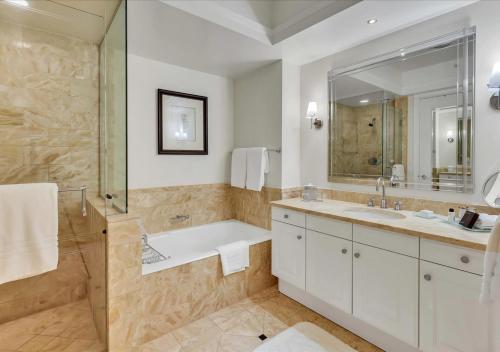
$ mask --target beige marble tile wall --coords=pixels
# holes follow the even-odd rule
[[[271,248],[270,241],[251,246],[250,268],[243,272],[224,277],[221,271],[221,264],[218,256],[208,258],[170,269],[142,276],[140,228],[139,218],[131,215],[118,215],[108,217],[108,293],[109,351],[129,351],[166,333],[236,302],[256,292],[276,284],[276,280],[271,274]]]
[[[92,199],[87,202],[89,225],[90,230],[85,242],[80,244],[89,275],[87,291],[93,318],[98,336],[101,342],[106,343],[107,333],[107,292],[106,287],[107,283],[106,278],[106,238],[104,232],[106,229],[106,223],[105,214],[100,210],[104,208],[104,201],[100,199]]]
[[[129,190],[129,213],[136,215],[142,218],[144,222],[146,230],[150,233],[155,233],[174,229],[194,226],[219,221],[227,220],[233,218],[233,214],[231,200],[231,191],[230,186],[223,184],[209,184],[205,185],[193,185]],[[185,220],[176,219],[176,215],[189,215],[189,218]]]
[[[231,187],[231,206],[233,213],[233,218],[238,220],[244,222],[267,229],[271,229],[271,208],[269,202],[282,199],[282,192],[280,189],[264,187],[261,192],[252,191],[250,190]]]
[[[391,208],[395,201],[398,200],[402,202],[402,206],[404,210],[418,211],[424,209],[431,210],[439,214],[447,215],[449,208],[457,209],[461,206],[471,206],[477,209],[475,211],[493,214],[500,214],[500,209],[496,209],[480,204],[467,204],[444,201],[437,201],[426,199],[407,197],[402,197],[386,196],[388,207]],[[366,204],[370,198],[374,198],[376,206],[380,205],[381,194],[376,194],[346,191],[322,189],[322,194],[324,198],[358,203],[362,204]]]
[[[98,180],[98,51],[96,46],[73,39],[0,21],[0,183],[56,182],[60,188],[75,187],[87,185],[91,192],[97,190]],[[60,194],[59,219],[60,260],[58,270],[36,277],[0,285],[0,322],[5,321],[58,305],[81,299],[86,295],[86,273],[80,254],[64,255],[67,251],[78,252],[78,242],[88,231],[86,220],[79,213],[79,194]]]

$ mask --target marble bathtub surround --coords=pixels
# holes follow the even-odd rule
[[[345,210],[361,207],[356,203],[333,200],[325,200],[322,202],[305,202],[298,198],[290,199],[273,202],[273,206],[299,211],[307,214],[327,217],[339,220],[409,235],[480,250],[485,250],[489,237],[489,233],[480,233],[463,230],[455,226],[445,223],[438,219],[429,220],[420,218],[413,215],[414,213],[410,211],[395,211],[388,209],[383,211],[389,212],[393,212],[404,215],[406,218],[398,219],[373,219],[354,214]],[[375,209],[366,207],[367,211]]]
[[[263,342],[257,337],[264,333],[269,339],[299,322],[310,322],[331,334],[357,351],[362,352],[381,352],[380,349],[291,299],[279,293],[276,286],[269,288],[200,319],[183,326],[142,345],[137,350],[143,352],[175,352],[198,351],[233,352],[251,352]]]
[[[108,322],[109,350],[127,351],[159,337],[175,329],[226,307],[276,284],[276,280],[271,274],[271,245],[269,240],[250,247],[250,266],[246,271],[223,277],[219,255],[210,257],[184,265],[142,276],[140,218],[129,215],[114,215],[107,218],[108,272]]]
[[[21,26],[0,20],[0,131],[0,184],[13,183],[56,182],[60,188],[77,187],[83,185],[89,186],[89,195],[97,192],[98,176],[98,51],[96,46],[79,40]],[[35,277],[0,285],[0,323],[29,314],[81,299],[86,296],[87,270],[80,254],[80,245],[88,240],[89,226],[87,219],[82,217],[79,210],[79,194],[63,193],[59,199],[59,228],[60,258],[58,270]]]
[[[129,213],[139,216],[143,219],[146,230],[151,233],[155,233],[159,232],[205,224],[207,223],[232,219],[233,213],[231,206],[231,186],[224,184],[208,184],[206,185],[195,185],[140,189],[133,189],[129,190]],[[189,218],[183,221],[176,219],[176,215],[189,215]]]

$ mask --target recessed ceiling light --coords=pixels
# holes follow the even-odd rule
[[[29,5],[28,1],[24,0],[6,0],[6,2],[10,3],[17,6],[28,7]]]
[[[368,22],[366,23],[370,24],[374,24],[378,22],[379,21],[375,18],[372,18],[366,21]]]
[[[360,100],[359,103],[364,104],[368,103],[370,101],[367,99],[362,99],[364,100]]]

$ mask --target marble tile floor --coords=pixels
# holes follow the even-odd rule
[[[98,352],[105,351],[105,347],[99,341],[92,317],[89,302],[85,299],[76,302],[47,310],[12,321],[0,325],[0,352],[22,351],[23,352],[46,351],[59,352]]]
[[[359,352],[378,352],[382,350],[293,300],[278,292],[275,286],[260,293],[214,313],[206,317],[191,323],[143,345],[137,350],[141,352],[251,352],[262,343],[258,336],[263,334],[270,338],[301,321],[308,321],[322,328]]]

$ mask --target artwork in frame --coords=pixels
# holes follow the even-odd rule
[[[206,155],[208,154],[208,97],[160,89],[157,90],[158,126],[158,154]]]

